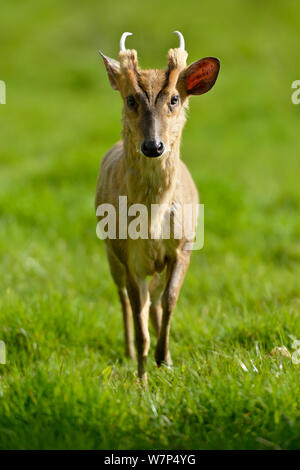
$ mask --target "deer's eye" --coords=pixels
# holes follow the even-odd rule
[[[134,97],[132,95],[128,95],[130,96],[126,96],[128,97],[126,98],[128,107],[133,108],[136,106],[136,102]]]
[[[178,95],[174,95],[171,99],[170,104],[173,106],[177,105],[179,101],[179,99]]]

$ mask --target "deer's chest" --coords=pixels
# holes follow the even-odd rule
[[[140,276],[153,275],[154,272],[160,272],[164,269],[167,259],[173,257],[180,242],[180,240],[174,238],[174,214],[172,211],[172,207],[170,207],[159,214],[152,214],[152,220],[150,217],[147,231],[144,231],[143,236],[137,239],[128,238],[128,263],[130,268],[136,275]]]

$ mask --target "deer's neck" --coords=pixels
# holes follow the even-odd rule
[[[131,139],[124,136],[125,170],[125,176],[129,203],[142,203],[147,205],[156,204],[169,203],[172,199],[176,184],[178,166],[180,155],[180,137],[174,143],[170,152],[167,152],[160,157],[152,158],[147,157],[142,154],[135,147]]]

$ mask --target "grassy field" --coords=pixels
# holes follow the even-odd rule
[[[291,103],[291,83],[300,77],[299,48],[299,1],[268,1],[154,2],[92,1],[32,1],[1,4],[0,31],[0,79],[7,83],[7,105],[0,105],[0,288],[0,339],[6,343],[7,365],[0,365],[0,448],[5,449],[164,449],[300,449],[299,366],[288,358],[269,354],[274,347],[285,345],[290,351],[293,338],[300,339],[300,240],[299,129],[300,107]],[[96,49],[117,58],[119,37],[124,30],[134,32],[127,45],[137,49],[142,67],[164,67],[167,49],[178,44],[172,31],[179,28],[185,35],[190,63],[204,56],[218,56],[221,61],[221,71],[215,88],[206,95],[192,98],[188,123],[183,136],[182,157],[192,172],[205,208],[205,249],[193,253],[191,265],[172,321],[171,344],[174,369],[156,368],[153,355],[155,342],[153,338],[149,361],[149,389],[143,393],[136,384],[135,365],[124,360],[122,320],[115,288],[109,274],[103,243],[97,239],[93,201],[99,163],[106,150],[119,138],[121,105],[118,94],[111,89]]]

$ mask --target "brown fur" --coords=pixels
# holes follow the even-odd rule
[[[185,64],[188,53],[179,49],[170,49],[168,57],[168,66],[166,70],[139,70],[136,51],[128,50],[120,53],[118,62],[102,55],[113,88],[118,89],[124,101],[123,116],[123,140],[110,149],[103,159],[98,179],[95,203],[96,207],[103,203],[113,204],[118,214],[119,196],[127,196],[129,205],[142,202],[150,209],[151,204],[167,204],[169,208],[163,207],[151,221],[152,227],[161,228],[170,215],[170,208],[176,220],[177,214],[176,209],[177,205],[191,204],[196,207],[198,200],[197,190],[188,170],[180,158],[180,145],[182,130],[185,123],[185,112],[188,102],[188,95],[185,85],[185,77],[189,74]],[[126,354],[133,359],[135,354],[131,326],[131,318],[133,313],[138,361],[138,375],[145,383],[146,379],[145,365],[150,343],[148,328],[149,305],[151,319],[158,339],[155,356],[158,365],[171,362],[168,345],[169,339],[170,321],[190,259],[190,247],[186,238],[178,239],[121,239],[117,236],[115,240],[106,240],[107,253],[112,276],[117,286],[123,311],[125,330]],[[158,138],[164,142],[166,149],[165,153],[157,158],[148,158],[140,151],[144,138]],[[130,109],[126,104],[126,98],[130,95],[134,96],[137,104],[136,109]],[[169,103],[174,94],[179,95],[179,104],[173,108]],[[149,286],[146,276],[153,276]],[[194,216],[193,227],[197,223]]]

